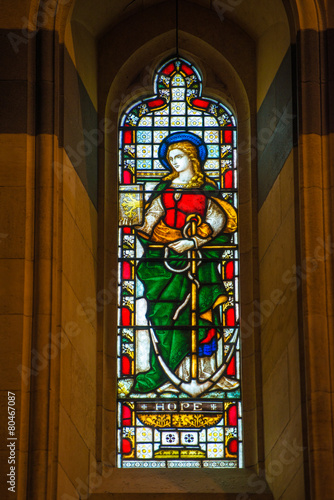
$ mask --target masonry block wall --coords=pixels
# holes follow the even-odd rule
[[[290,41],[290,33],[288,19],[282,6],[272,30],[264,35],[258,42],[257,148],[258,160],[258,196],[260,295],[257,320],[261,322],[261,341],[265,454],[266,476],[275,498],[290,499],[305,499],[303,468],[304,455],[303,450],[300,365],[299,358],[301,340],[298,325],[298,291],[299,279],[296,275],[296,242],[297,238],[295,200],[295,152],[293,147],[296,119],[294,104],[293,85],[296,70],[295,47]],[[294,450],[286,447],[294,442]]]
[[[74,22],[67,25],[63,47],[64,128],[63,133],[63,181],[62,218],[63,236],[62,241],[61,322],[65,345],[61,353],[59,420],[59,437],[57,490],[59,498],[66,493],[72,498],[79,498],[88,494],[92,472],[96,472],[96,395],[97,309],[103,308],[103,298],[97,288],[97,236],[98,232],[97,187],[97,152],[102,133],[97,124],[97,83],[95,41],[90,33],[79,23]]]

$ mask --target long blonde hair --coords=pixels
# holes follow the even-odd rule
[[[178,149],[182,151],[188,156],[192,163],[194,174],[193,176],[187,185],[187,187],[199,187],[203,185],[204,181],[204,176],[201,170],[200,162],[199,162],[197,154],[197,148],[191,142],[187,141],[182,141],[170,145],[168,148],[166,157],[172,168],[173,172],[162,179],[166,181],[175,179],[179,176],[178,171],[174,170],[170,162],[170,152],[175,149]]]

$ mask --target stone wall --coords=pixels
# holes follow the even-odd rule
[[[1,355],[0,392],[0,482],[1,498],[15,498],[8,490],[7,405],[8,391],[16,393],[16,498],[33,500],[86,498],[90,489],[94,499],[136,497],[204,498],[208,491],[220,498],[274,498],[278,500],[334,499],[333,468],[333,332],[334,325],[333,242],[333,42],[334,16],[332,4],[325,0],[195,1],[180,0],[179,33],[180,53],[192,58],[204,74],[206,92],[224,99],[237,114],[239,131],[240,190],[241,288],[243,347],[243,379],[246,470],[194,477],[189,470],[175,475],[137,474],[114,470],[115,436],[115,343],[112,334],[115,323],[115,242],[117,120],[122,109],[135,97],[152,90],[148,76],[156,64],[175,50],[174,7],[170,2],[130,2],[126,9],[120,2],[91,1],[14,0],[1,6],[0,37],[1,58],[6,69],[0,76],[0,180],[1,191],[0,268],[2,277],[0,292]]]

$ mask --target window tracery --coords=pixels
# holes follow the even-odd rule
[[[239,267],[237,215],[236,121],[231,111],[217,100],[202,96],[202,83],[199,71],[185,59],[175,58],[163,64],[156,73],[154,81],[155,95],[135,103],[122,115],[119,130],[119,223],[118,394],[117,413],[118,467],[130,468],[145,467],[157,468],[176,467],[233,468],[242,466],[242,426],[239,321]]]

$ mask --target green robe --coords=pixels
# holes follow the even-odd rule
[[[191,280],[188,275],[188,271],[178,273],[170,271],[164,264],[164,248],[150,248],[150,241],[140,238],[141,243],[144,247],[144,254],[138,266],[137,273],[138,277],[143,283],[148,306],[146,316],[159,342],[159,350],[165,362],[173,372],[183,360],[191,351],[191,300],[180,312],[176,320],[172,319],[176,311],[191,291]],[[217,307],[212,312],[212,322],[199,316],[210,309],[219,297],[227,294],[221,277],[218,271],[218,265],[221,254],[221,249],[199,248],[202,256],[201,263],[197,267],[197,274],[196,278],[200,285],[197,291],[198,303],[197,324],[199,342],[204,339],[210,329],[214,327],[218,330],[221,325]],[[146,393],[152,391],[168,381],[168,377],[163,370],[151,344],[150,361],[151,367],[149,371],[137,374],[134,392]],[[169,248],[168,263],[174,269],[184,269],[188,262],[188,251],[180,254]],[[226,244],[230,243],[231,235],[222,233],[203,246]],[[207,197],[217,196],[217,189],[207,182],[202,188]],[[150,202],[164,190],[171,183],[161,182],[151,196]]]

